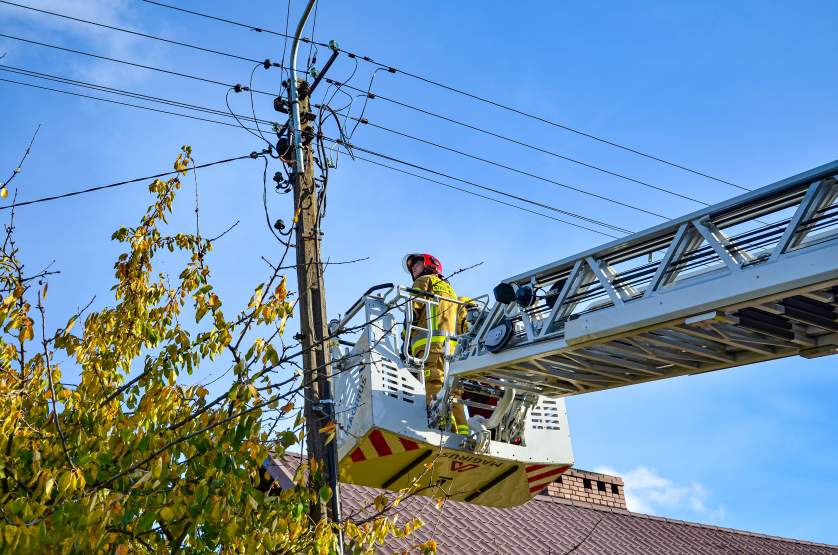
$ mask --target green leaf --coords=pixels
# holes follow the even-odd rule
[[[324,503],[328,503],[332,496],[332,488],[328,485],[324,485],[319,489],[319,494],[320,500]]]

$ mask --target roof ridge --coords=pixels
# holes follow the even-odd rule
[[[604,512],[613,513],[619,515],[666,522],[706,529],[728,532],[743,535],[796,544],[830,548],[835,549],[838,545],[828,544],[778,536],[738,529],[676,519],[643,513],[639,513],[619,508],[606,506],[580,501],[569,500],[540,494],[534,497],[530,502],[548,502],[574,506]]]

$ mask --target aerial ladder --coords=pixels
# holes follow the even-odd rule
[[[345,482],[393,490],[408,488],[420,494],[498,507],[523,504],[572,466],[573,458],[564,397],[656,380],[707,372],[796,355],[809,359],[838,353],[838,165],[836,161],[568,258],[508,278],[495,287],[491,304],[487,294],[467,304],[469,325],[449,358],[444,387],[430,406],[426,406],[422,367],[428,353],[409,353],[410,336],[426,331],[427,323],[413,321],[413,306],[462,301],[445,299],[391,283],[372,287],[339,319],[331,321],[332,343],[340,479]],[[469,436],[449,432],[452,407],[459,402],[469,413]],[[353,343],[342,338],[354,331],[358,335]],[[549,236],[537,242],[549,246]]]

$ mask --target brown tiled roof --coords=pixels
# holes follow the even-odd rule
[[[435,499],[417,496],[407,499],[399,505],[397,512],[405,516],[401,523],[418,516],[426,524],[406,539],[391,539],[378,553],[392,553],[408,550],[429,539],[436,540],[440,554],[485,555],[544,554],[607,555],[739,555],[838,555],[838,547],[634,513],[621,509],[539,495],[530,502],[514,508],[501,509],[450,501],[437,510]],[[352,485],[341,485],[343,517],[358,521],[369,515],[373,498],[380,494],[382,490]],[[290,483],[278,466],[273,466],[270,473],[283,485]]]
[[[734,554],[765,555],[838,555],[838,547],[776,537],[664,518],[539,495],[530,502],[515,508],[499,509],[458,502],[447,502],[438,510],[433,499],[417,496],[404,501],[398,508],[406,520],[418,515],[426,525],[405,539],[392,539],[378,552],[391,553],[406,550],[431,538],[436,540],[440,554],[487,555],[537,554],[614,555],[632,554],[655,555],[730,555]],[[381,492],[372,488],[345,485],[341,487],[344,516],[360,517],[373,498]]]

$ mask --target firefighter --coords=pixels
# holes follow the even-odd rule
[[[426,401],[429,407],[434,397],[442,388],[445,375],[445,355],[453,354],[456,347],[456,333],[461,326],[458,321],[462,313],[458,304],[440,299],[437,305],[430,305],[430,314],[426,314],[427,303],[413,301],[414,320],[410,324],[430,330],[430,339],[425,331],[416,329],[410,335],[411,339],[410,352],[415,356],[421,356],[429,339],[431,343],[428,358],[424,366]],[[442,265],[436,257],[426,253],[413,253],[404,257],[403,266],[414,280],[412,288],[450,299],[459,299],[452,287],[442,276]],[[452,409],[454,422],[452,426],[459,435],[470,435],[463,405],[455,402]]]

